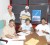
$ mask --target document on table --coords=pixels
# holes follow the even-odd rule
[[[25,40],[27,38],[24,36],[17,36],[19,37],[15,39],[15,38],[11,40]]]
[[[27,38],[24,36],[19,36],[16,38],[11,39],[9,38],[2,38],[8,41],[16,41],[21,40],[25,40]]]
[[[30,32],[25,32],[27,33],[22,32],[18,33],[18,34],[22,36],[26,36],[30,34]]]
[[[37,31],[39,32],[35,32],[40,36],[44,36],[44,33],[41,31]]]

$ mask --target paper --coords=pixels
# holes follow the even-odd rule
[[[11,39],[9,38],[2,38],[9,41],[14,41],[21,40],[25,40],[27,38],[24,36],[19,36],[16,38]]]
[[[26,15],[23,14],[21,17],[22,19],[26,19],[29,18],[30,20],[30,17]]]
[[[29,32],[25,33],[23,32],[19,32],[21,33],[17,33],[22,36],[26,36],[30,34]]]
[[[27,38],[24,36],[18,36],[18,38],[16,39],[21,40],[25,40]]]
[[[44,33],[41,31],[37,32],[36,33],[40,36],[44,36]]]
[[[39,40],[32,38],[25,43],[28,45],[36,45],[39,41]]]

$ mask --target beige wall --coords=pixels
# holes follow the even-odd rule
[[[7,7],[10,3],[10,0],[0,0],[0,21],[2,19],[2,15],[4,15],[7,11]]]

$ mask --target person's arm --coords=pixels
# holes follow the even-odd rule
[[[29,18],[31,21],[31,15],[29,11]]]
[[[22,27],[20,25],[20,29],[19,27],[18,31],[22,31]]]
[[[15,31],[13,35],[16,36],[17,34]]]
[[[35,28],[35,32],[38,32],[39,30],[39,26],[38,24]]]
[[[47,25],[45,30],[42,30],[43,33],[50,34],[50,27]]]
[[[6,36],[5,34],[6,37],[12,39],[14,36],[9,35],[8,33]]]
[[[22,13],[22,12],[21,10],[19,19],[21,20],[22,18],[21,19]]]
[[[34,31],[33,27],[32,26],[31,29],[31,35]]]
[[[44,33],[48,34],[50,33],[43,30],[41,31]]]
[[[40,30],[35,29],[36,33],[37,32]]]
[[[13,12],[13,20],[15,20],[15,16]]]
[[[27,32],[27,30],[22,30],[22,26],[21,28],[20,26],[19,31],[23,32]]]
[[[13,35],[10,35],[9,32],[8,27],[4,27],[3,32],[3,36],[8,38],[12,38],[16,36]]]

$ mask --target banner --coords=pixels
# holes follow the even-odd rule
[[[41,19],[41,10],[32,10],[32,22],[35,21],[40,21]]]

